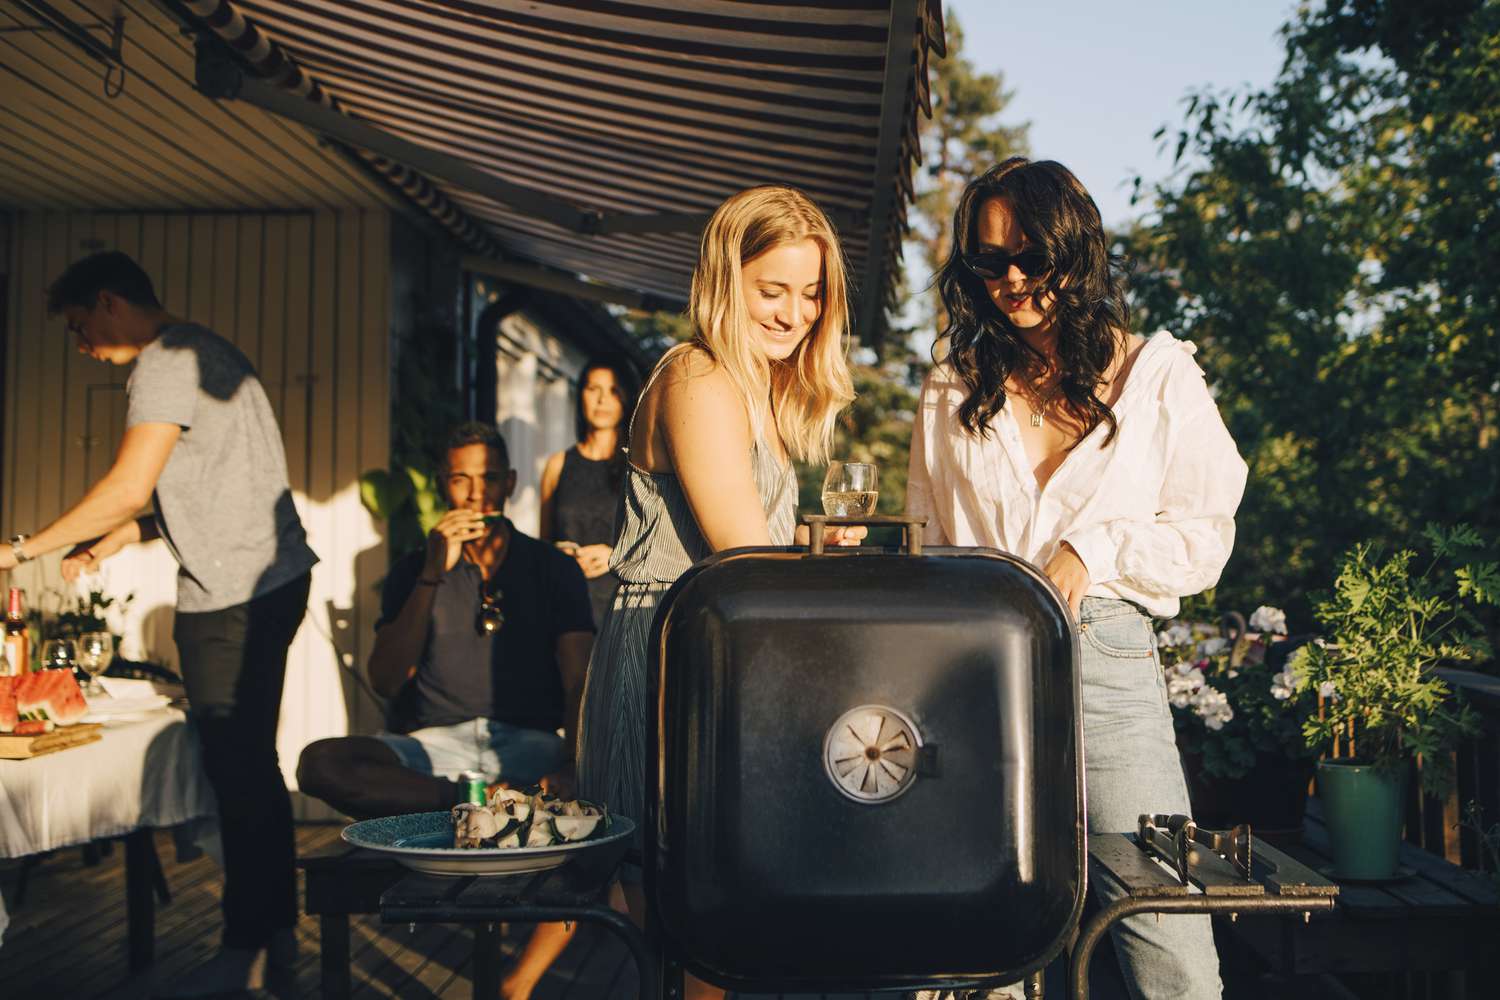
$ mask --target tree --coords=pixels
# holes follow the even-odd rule
[[[1412,547],[1425,523],[1472,523],[1493,540],[1500,523],[1494,498],[1500,485],[1499,285],[1494,279],[1500,255],[1500,3],[1476,1],[1329,0],[1320,8],[1304,7],[1283,30],[1287,55],[1278,79],[1266,91],[1195,95],[1175,139],[1179,171],[1151,192],[1156,211],[1121,240],[1136,262],[1134,289],[1142,327],[1168,327],[1196,342],[1230,428],[1251,467],[1235,551],[1217,595],[1222,605],[1248,607],[1278,598],[1310,627],[1311,593],[1326,587],[1339,554],[1367,540]]]

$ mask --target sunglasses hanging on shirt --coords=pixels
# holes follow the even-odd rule
[[[476,632],[482,637],[492,635],[500,631],[506,621],[500,604],[504,591],[489,591],[487,582],[481,572],[479,588],[480,605],[476,615]]]

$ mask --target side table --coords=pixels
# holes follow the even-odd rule
[[[1072,994],[1078,1000],[1089,1000],[1087,969],[1094,950],[1113,923],[1139,913],[1229,914],[1232,918],[1261,914],[1300,915],[1306,923],[1314,913],[1332,911],[1340,891],[1337,885],[1286,854],[1253,837],[1251,852],[1251,879],[1242,879],[1226,861],[1207,850],[1195,850],[1189,855],[1188,876],[1197,893],[1185,886],[1147,854],[1133,834],[1105,834],[1089,838],[1090,868],[1093,873],[1106,872],[1126,888],[1128,894],[1100,910],[1081,930],[1070,959]]]

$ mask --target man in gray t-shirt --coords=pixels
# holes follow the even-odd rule
[[[281,437],[273,412],[251,363],[236,347],[207,329],[166,314],[144,272],[126,254],[111,252],[92,255],[70,266],[49,289],[49,313],[62,313],[82,352],[98,361],[136,365],[128,381],[126,426],[113,466],[61,517],[32,536],[18,535],[0,549],[0,571],[63,546],[73,546],[61,565],[65,580],[75,579],[127,544],[162,537],[179,563],[177,615],[173,630],[207,776],[217,795],[224,860],[224,934],[221,952],[156,995],[197,996],[272,987],[294,975],[297,909],[291,805],[276,757],[276,731],[288,650],[305,614],[315,555],[309,547],[291,495]],[[155,513],[137,516],[154,499]]]
[[[157,527],[180,564],[178,610],[191,613],[220,610],[277,589],[307,571],[316,560],[291,500],[281,435],[265,393],[247,358],[235,347],[201,325],[176,322],[161,328],[156,338],[141,349],[127,384],[126,429],[155,422],[183,428],[156,484]]]

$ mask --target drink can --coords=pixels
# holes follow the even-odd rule
[[[459,780],[464,784],[466,791],[465,801],[474,804],[483,805],[487,804],[487,783],[484,773],[476,771],[464,771],[459,776]]]

